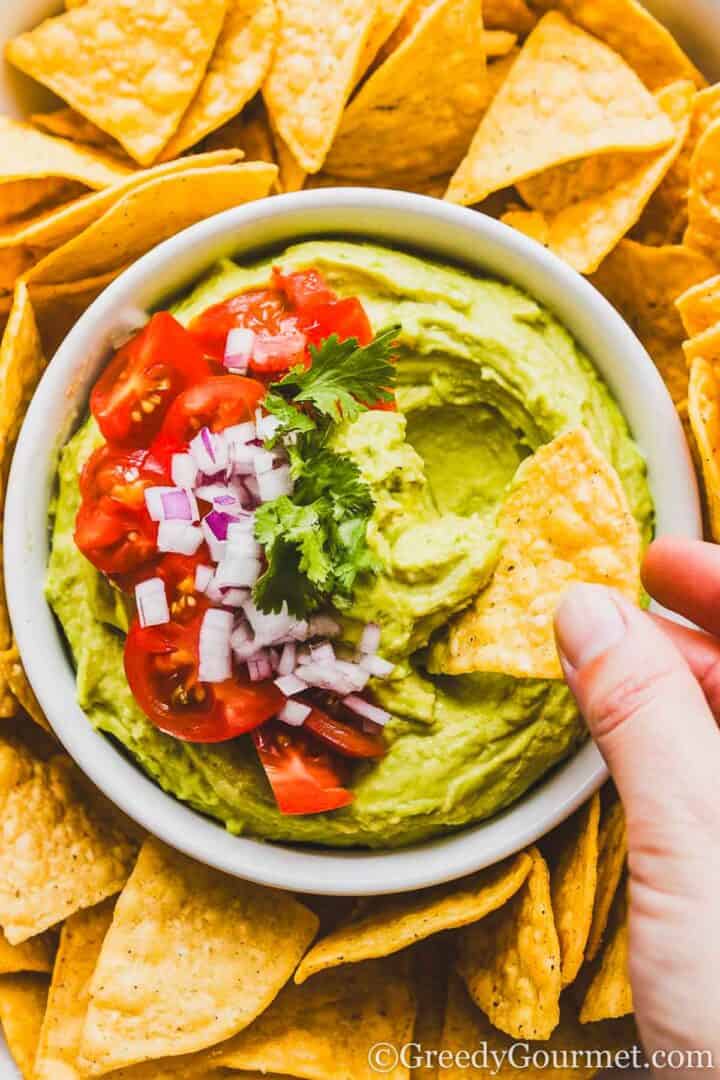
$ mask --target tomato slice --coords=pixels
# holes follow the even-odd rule
[[[288,815],[321,813],[337,809],[353,801],[354,795],[344,787],[338,770],[328,754],[313,746],[308,738],[298,731],[288,732],[281,730],[277,724],[266,724],[251,733],[262,765],[281,813]]]
[[[297,324],[307,335],[312,344],[318,345],[334,333],[342,342],[354,337],[360,345],[368,345],[373,337],[373,331],[367,315],[358,298],[350,297],[321,304],[300,313]]]
[[[112,444],[131,447],[146,446],[159,431],[168,408],[175,397],[192,384],[208,377],[214,371],[197,342],[167,311],[154,314],[145,328],[118,351],[94,387],[90,399],[90,408],[105,438]]]
[[[150,570],[156,557],[157,525],[151,521],[144,502],[144,492],[149,487],[167,482],[167,475],[158,463],[143,450],[125,451],[102,446],[92,454],[83,468],[80,479],[81,505],[76,518],[75,540],[80,550],[96,568],[109,575],[132,574],[142,568]]]
[[[142,628],[136,619],[129,630],[124,655],[126,676],[134,697],[151,722],[163,732],[185,741],[204,743],[214,743],[230,740],[259,726],[276,714],[282,706],[284,697],[272,682],[254,683],[237,675],[221,683],[203,683],[198,680],[198,649],[202,612],[183,622],[176,620],[159,627]]]
[[[220,431],[227,427],[253,418],[256,408],[266,393],[264,385],[256,380],[237,375],[228,375],[210,378],[191,387],[179,395],[171,405],[157,439],[152,448],[153,454],[164,461],[173,449],[187,444],[203,426],[215,431]]]
[[[273,283],[276,289],[284,293],[293,307],[297,309],[309,308],[319,304],[325,304],[336,299],[336,293],[328,287],[321,273],[313,268],[297,272],[285,273],[278,267],[273,267]]]
[[[276,289],[268,288],[248,291],[212,306],[194,319],[188,327],[188,331],[207,353],[219,360],[224,359],[227,336],[230,330],[237,327],[248,328],[259,334],[275,335],[280,333],[281,323],[290,313],[286,298]]]
[[[384,756],[387,748],[382,736],[363,733],[350,725],[329,715],[315,706],[304,722],[304,727],[311,732],[324,743],[344,756],[355,758],[374,758]]]

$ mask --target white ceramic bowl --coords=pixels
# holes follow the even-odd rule
[[[515,283],[552,309],[591,357],[616,396],[647,461],[659,532],[699,537],[701,525],[695,480],[681,425],[655,367],[633,334],[607,302],[582,278],[540,246],[486,216],[424,197],[377,190],[332,188],[262,200],[204,221],[150,252],[113,283],[79,321],[54,358],[32,402],[16,450],[9,487],[5,522],[7,587],[13,625],[29,679],[56,733],[83,770],[115,803],[154,834],[196,858],[246,878],[294,890],[340,894],[372,894],[417,888],[457,877],[490,864],[532,842],[566,817],[599,786],[607,774],[597,750],[589,743],[514,806],[489,821],[411,848],[375,853],[310,849],[235,837],[160,790],[103,736],[95,732],[76,702],[75,678],[57,625],[42,592],[48,551],[48,508],[57,451],[86,409],[88,392],[109,355],[111,337],[132,310],[159,307],[169,296],[191,285],[216,259],[328,234],[374,239],[388,244],[411,247],[439,259],[459,262],[475,272],[493,274]]]

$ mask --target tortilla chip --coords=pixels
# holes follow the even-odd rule
[[[272,123],[272,117],[268,117],[272,134],[278,169],[277,186],[280,192],[289,193],[302,190],[306,179],[307,173],[298,162],[287,144]]]
[[[553,615],[563,595],[572,584],[580,582],[611,585],[636,603],[640,593],[641,537],[619,477],[584,428],[578,427],[555,438],[521,464],[498,519],[505,542],[494,575],[470,608],[451,621],[447,639],[439,642],[431,651],[431,671],[451,674],[474,671],[499,672],[521,678],[562,678],[553,629]]]
[[[0,826],[2,833],[0,852],[0,921],[10,944],[18,944],[63,920],[79,909],[93,905],[122,888],[134,857],[134,847],[107,814],[105,806],[91,797],[83,785],[77,769],[64,755],[57,755],[46,762],[37,760],[21,745],[4,740],[0,745]]]
[[[137,170],[113,186],[78,199],[67,206],[53,209],[21,225],[10,225],[0,229],[0,249],[24,244],[33,248],[55,248],[72,238],[98,218],[125,195],[152,180],[174,175],[193,169],[230,165],[242,158],[242,150],[225,149],[217,152],[196,155],[160,165],[148,170]]]
[[[718,249],[720,242],[720,119],[714,121],[706,130],[695,147],[690,164],[690,181],[688,201],[688,223],[683,242],[689,247],[703,252],[716,261],[720,260]]]
[[[720,275],[716,275],[688,289],[676,299],[675,304],[679,311],[688,337],[693,337],[702,333],[720,322]]]
[[[69,181],[52,178],[41,178],[0,182],[0,232],[10,229],[18,228],[51,210],[83,195],[87,192],[86,186],[74,181]]]
[[[51,358],[64,339],[87,308],[122,271],[125,267],[94,278],[57,285],[31,285],[29,289],[45,354]]]
[[[49,973],[53,970],[54,946],[53,937],[49,934],[42,934],[29,939],[16,946],[10,945],[4,934],[0,930],[0,975],[13,974],[23,972]]]
[[[295,974],[295,982],[300,984],[318,972],[337,966],[387,956],[441,931],[458,928],[483,918],[510,899],[523,884],[531,868],[531,859],[522,854],[497,866],[456,882],[419,892],[370,899],[358,918],[332,932],[314,945],[303,959]]]
[[[282,990],[273,1004],[255,1023],[209,1057],[213,1064],[241,1070],[255,1070],[309,1077],[315,1080],[377,1080],[378,1073],[369,1060],[368,1049],[377,1044],[388,1044],[399,1049],[411,1040],[415,1016],[415,1000],[410,980],[399,960],[373,960],[344,969],[324,972],[302,987],[291,985]],[[399,1063],[385,1074],[395,1080],[406,1080],[409,1071]]]
[[[582,274],[592,273],[606,256],[638,220],[649,199],[681,151],[688,132],[694,89],[690,82],[675,83],[657,93],[658,102],[674,125],[675,139],[668,149],[650,154],[601,155],[557,167],[521,183],[518,190],[531,206],[550,212],[547,222],[547,246]],[[553,214],[549,203],[555,203]]]
[[[623,239],[606,258],[590,280],[617,309],[635,332],[657,366],[677,407],[682,410],[686,407],[688,379],[688,369],[682,350],[685,333],[681,319],[674,302],[689,287],[715,274],[716,266],[707,256],[681,245],[650,246]]]
[[[549,870],[537,848],[530,848],[532,867],[523,887],[510,902],[484,919],[463,930],[459,936],[457,969],[464,981],[473,1000],[487,1015],[494,1026],[512,1036],[524,1039],[548,1039],[559,1022],[559,1000],[562,987],[560,949],[552,911]]]
[[[32,114],[30,118],[32,124],[48,134],[92,146],[122,152],[121,147],[114,139],[69,106],[47,113]]]
[[[375,60],[381,50],[393,39],[395,32],[401,24],[408,12],[424,0],[377,0],[375,16],[365,47],[359,61],[356,76],[358,82]]]
[[[673,135],[671,123],[631,69],[614,52],[554,11],[546,15],[528,37],[505,83],[487,111],[464,158],[451,181],[445,198],[463,204],[474,204],[494,192],[557,165],[596,154],[622,150],[654,150],[668,145]]]
[[[48,992],[48,981],[45,977],[34,974],[0,976],[0,1020],[9,1050],[24,1080],[34,1080],[33,1065]]]
[[[226,123],[207,137],[204,142],[207,149],[216,150],[235,147],[242,151],[247,161],[263,161],[276,165],[276,156],[272,131],[262,97],[258,95],[239,115]]]
[[[548,1041],[523,1043],[519,1056],[513,1040],[492,1026],[482,1011],[474,1007],[461,981],[451,976],[444,1029],[441,1045],[457,1063],[437,1073],[444,1080],[516,1080],[521,1075],[529,1080],[589,1080],[602,1069],[610,1067],[613,1063],[611,1055],[622,1050],[629,1050],[640,1043],[632,1018],[602,1022],[590,1029],[578,1023],[571,1001],[564,1000],[559,1023]],[[486,1048],[487,1061],[468,1068],[463,1065],[461,1053]],[[555,1053],[554,1061],[536,1058],[535,1065],[532,1056],[539,1053]],[[573,1052],[582,1055],[574,1065],[570,1056]]]
[[[146,1060],[194,1052],[228,1038],[252,1022],[270,1003],[291,975],[318,928],[317,918],[289,895],[235,879],[185,857],[150,838],[144,843],[134,870],[117,903],[111,928],[105,939],[90,989],[90,1003],[83,1031],[79,1062],[91,1076]]]
[[[591,925],[586,948],[586,960],[592,961],[599,950],[607,924],[610,911],[622,876],[627,854],[627,844],[625,815],[620,801],[616,799],[603,807],[599,829],[598,848],[597,883]]]
[[[690,79],[698,88],[706,85],[705,79],[692,63],[668,29],[656,19],[636,0],[584,0],[530,0],[531,6],[537,10],[559,9],[573,22],[598,38],[618,53],[637,74],[646,86],[653,91],[676,81]]]
[[[27,283],[68,283],[103,274],[126,265],[158,244],[192,224],[219,212],[268,195],[278,171],[272,164],[252,163],[186,170],[154,179],[130,191],[83,232],[42,259],[26,276]],[[157,214],[157,206],[162,206],[163,214]]]
[[[482,22],[482,0],[439,0],[423,12],[402,44],[371,74],[347,108],[326,162],[327,172],[352,179],[371,179],[392,174],[428,177],[452,170],[460,161],[485,107],[485,67]]]
[[[277,16],[273,0],[231,0],[206,76],[181,121],[179,127],[162,153],[162,160],[170,160],[198,142],[240,112],[260,88],[269,70],[274,53],[277,21]]]
[[[487,59],[506,56],[515,46],[517,42],[517,35],[506,31],[496,30],[486,30],[483,35],[483,41],[484,51]]]
[[[552,906],[560,945],[563,987],[573,982],[579,971],[583,961],[592,919],[597,883],[598,857],[598,837],[600,814],[600,796],[596,793],[572,818],[550,835],[545,853],[550,866]]]
[[[330,6],[323,0],[277,0],[279,27],[275,58],[263,91],[273,126],[287,144],[295,159],[306,172],[314,173],[320,170],[340,124],[344,107],[354,84],[356,73],[368,39],[375,15],[375,5],[362,0],[337,0]]]
[[[505,224],[523,233],[543,246],[548,246],[550,227],[548,220],[542,212],[533,210],[513,209],[502,214],[500,220]]]
[[[452,939],[449,934],[440,934],[426,940],[413,948],[410,954],[417,1006],[413,1041],[424,1055],[437,1054],[443,1047],[442,1038],[447,1003],[448,983],[453,956]],[[437,1058],[428,1057],[428,1064],[415,1067],[411,1074],[412,1080],[437,1080]]]
[[[524,0],[485,0],[483,7],[483,20],[486,28],[507,30],[520,35],[528,34],[533,28],[537,21],[537,17],[530,9]]]
[[[143,0],[95,0],[44,22],[9,42],[5,50],[8,60],[56,93],[79,113],[114,138],[141,164],[151,163],[170,140],[201,83],[220,32],[227,7],[227,0]]]
[[[86,188],[99,190],[124,180],[131,172],[130,168],[108,154],[82,147],[74,143],[44,134],[28,123],[0,116],[0,198],[3,208],[0,220],[9,220],[18,215],[19,206],[13,205],[13,191],[19,203],[31,207],[63,196],[71,198]],[[68,189],[63,185],[67,180],[83,186]]]
[[[623,888],[616,897],[612,932],[603,951],[599,967],[590,984],[582,1004],[579,1017],[582,1024],[623,1017],[633,1012],[633,1000],[629,974],[629,940],[627,891]]]
[[[35,1062],[35,1080],[55,1080],[59,1075],[71,1080],[78,1076],[75,1066],[81,1039],[82,1029],[89,1001],[89,984],[97,962],[102,944],[112,920],[114,899],[107,899],[97,906],[75,913],[63,925]]]
[[[50,726],[27,678],[22,664],[17,647],[14,643],[10,649],[0,654],[0,686],[4,685],[8,687],[15,701],[40,727],[49,732]],[[13,711],[12,716],[17,710],[17,705]],[[4,603],[4,599],[0,603]]]
[[[688,408],[690,422],[699,452],[712,537],[717,543],[720,535],[720,356],[717,347],[712,354],[706,347],[707,356],[698,353],[692,361],[690,377]],[[717,335],[716,327],[707,332]]]

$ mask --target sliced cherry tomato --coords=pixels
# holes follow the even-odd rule
[[[91,411],[108,443],[124,446],[147,446],[159,430],[170,403],[181,391],[212,374],[213,368],[205,357],[202,349],[189,333],[166,311],[154,315],[144,329],[119,350],[94,387],[90,401]]]
[[[153,455],[164,461],[174,449],[187,444],[202,427],[208,427],[214,431],[220,431],[227,427],[253,418],[256,408],[265,394],[265,386],[256,380],[237,375],[228,375],[210,378],[193,386],[178,396],[172,404],[157,439],[152,448]]]
[[[307,335],[312,344],[318,345],[334,333],[342,341],[352,338],[356,338],[360,345],[367,345],[373,339],[373,331],[365,310],[357,298],[350,297],[345,299],[329,301],[300,312],[298,319],[298,325]]]
[[[319,304],[325,304],[336,299],[336,293],[328,287],[321,273],[317,270],[312,268],[307,270],[284,274],[280,268],[276,267],[273,270],[273,283],[275,287],[286,295],[291,305],[298,310],[312,307]]]
[[[237,327],[248,328],[259,334],[275,335],[280,333],[282,320],[291,313],[285,296],[276,289],[267,288],[245,292],[209,308],[190,323],[188,331],[207,353],[219,360],[224,359],[227,336],[230,330]]]
[[[274,794],[279,810],[286,815],[320,813],[337,809],[352,802],[354,795],[344,787],[337,766],[328,754],[312,744],[312,740],[299,731],[288,732],[281,730],[277,724],[266,724],[251,732],[259,758]]]
[[[154,725],[164,732],[182,740],[201,743],[214,743],[230,740],[259,726],[276,714],[282,706],[284,697],[272,682],[253,683],[237,675],[221,683],[201,683],[198,679],[198,648],[202,615],[198,614],[182,622],[174,620],[160,627],[142,628],[136,619],[131,626],[125,645],[125,670],[129,685],[137,702]]]
[[[344,756],[356,758],[369,758],[382,757],[386,752],[387,748],[382,736],[366,734],[346,723],[331,716],[315,707],[305,720],[304,727],[311,732],[324,743]]]
[[[111,575],[131,574],[142,568],[150,568],[156,556],[157,525],[151,521],[144,502],[144,492],[149,487],[167,483],[167,475],[158,463],[144,450],[125,451],[102,446],[92,454],[83,468],[80,479],[82,502],[76,519],[75,540],[82,553],[100,570]]]

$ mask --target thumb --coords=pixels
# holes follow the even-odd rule
[[[577,585],[567,593],[556,615],[556,635],[564,672],[590,730],[611,771],[627,813],[629,841],[647,849],[661,838],[663,847],[676,838],[678,842],[688,844],[688,825],[697,837],[717,828],[714,793],[720,760],[720,735],[701,689],[679,651],[645,613],[611,590],[597,585]]]

